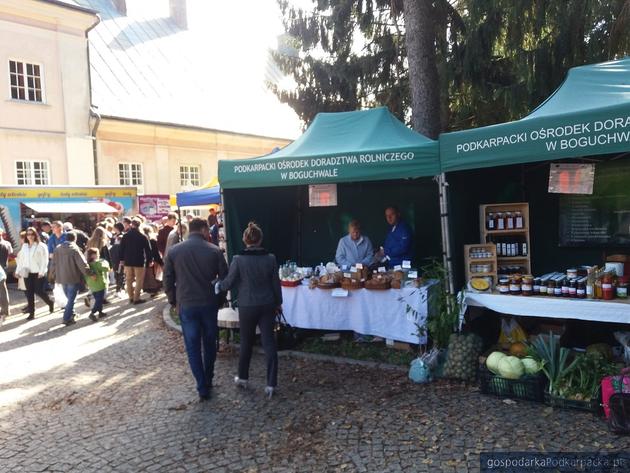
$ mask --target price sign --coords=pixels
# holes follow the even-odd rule
[[[405,269],[411,269],[411,261],[405,260],[403,260],[402,263],[402,268]]]
[[[395,265],[394,270],[395,271],[400,271],[402,270],[402,266],[400,265]]]
[[[378,270],[379,273],[386,273],[386,268],[384,267],[379,267]]]
[[[418,272],[416,271],[409,271],[408,275],[409,279],[417,279],[418,277]]]

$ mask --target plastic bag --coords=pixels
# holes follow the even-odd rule
[[[66,305],[68,301],[61,284],[55,284],[54,287],[53,291],[54,301],[55,305],[60,308],[65,308]]]
[[[18,277],[18,286],[17,284],[18,290],[22,291],[26,291],[26,287],[25,284],[24,279],[20,277],[19,279]]]
[[[508,347],[514,343],[521,342],[527,342],[527,334],[517,322],[512,318],[503,318],[501,321],[501,332],[499,338],[499,343],[501,346]]]
[[[409,379],[415,383],[429,383],[432,379],[431,372],[429,368],[421,358],[416,358],[411,362],[408,377],[409,375]]]
[[[624,355],[623,357],[625,364],[630,364],[630,332],[613,332],[616,339],[622,346],[624,351]]]

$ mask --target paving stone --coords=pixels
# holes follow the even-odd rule
[[[255,354],[251,368],[251,389],[241,391],[232,386],[238,358],[234,351],[219,352],[216,367],[214,396],[208,403],[198,403],[180,335],[165,327],[160,317],[165,298],[159,297],[146,305],[129,307],[125,301],[113,301],[108,318],[93,324],[84,315],[74,327],[60,327],[60,312],[50,315],[41,307],[34,322],[25,323],[19,311],[24,304],[23,295],[11,290],[12,312],[0,332],[0,462],[10,471],[221,472],[236,471],[311,472],[324,471],[355,472],[478,472],[480,452],[503,451],[512,448],[534,451],[621,451],[627,448],[627,439],[610,435],[602,421],[586,413],[545,409],[542,405],[520,402],[513,406],[480,394],[477,389],[445,382],[413,386],[403,373],[359,365],[338,365],[323,361],[281,357],[278,395],[271,401],[264,399],[264,357]],[[77,307],[83,316],[86,308]]]

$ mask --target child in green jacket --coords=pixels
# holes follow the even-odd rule
[[[98,319],[107,316],[103,312],[103,303],[108,283],[108,273],[110,268],[108,262],[100,257],[100,251],[96,248],[89,248],[87,251],[87,261],[90,267],[90,271],[86,277],[86,283],[94,298],[94,304],[88,317],[95,323]],[[98,311],[98,318],[96,314]]]

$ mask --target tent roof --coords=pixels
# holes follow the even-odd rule
[[[440,157],[443,171],[452,171],[593,155],[630,151],[630,58],[572,68],[561,86],[544,102],[529,115],[517,121],[469,130],[440,135]]]
[[[259,158],[242,160],[219,160],[219,179],[223,188],[286,186],[293,185],[393,179],[436,175],[439,171],[438,143],[408,128],[384,107],[372,109],[352,112],[320,113],[302,136],[279,151]]]
[[[213,204],[221,204],[221,198],[220,187],[217,185],[213,187],[206,187],[186,192],[178,193],[176,195],[176,204],[180,207],[199,206]]]

